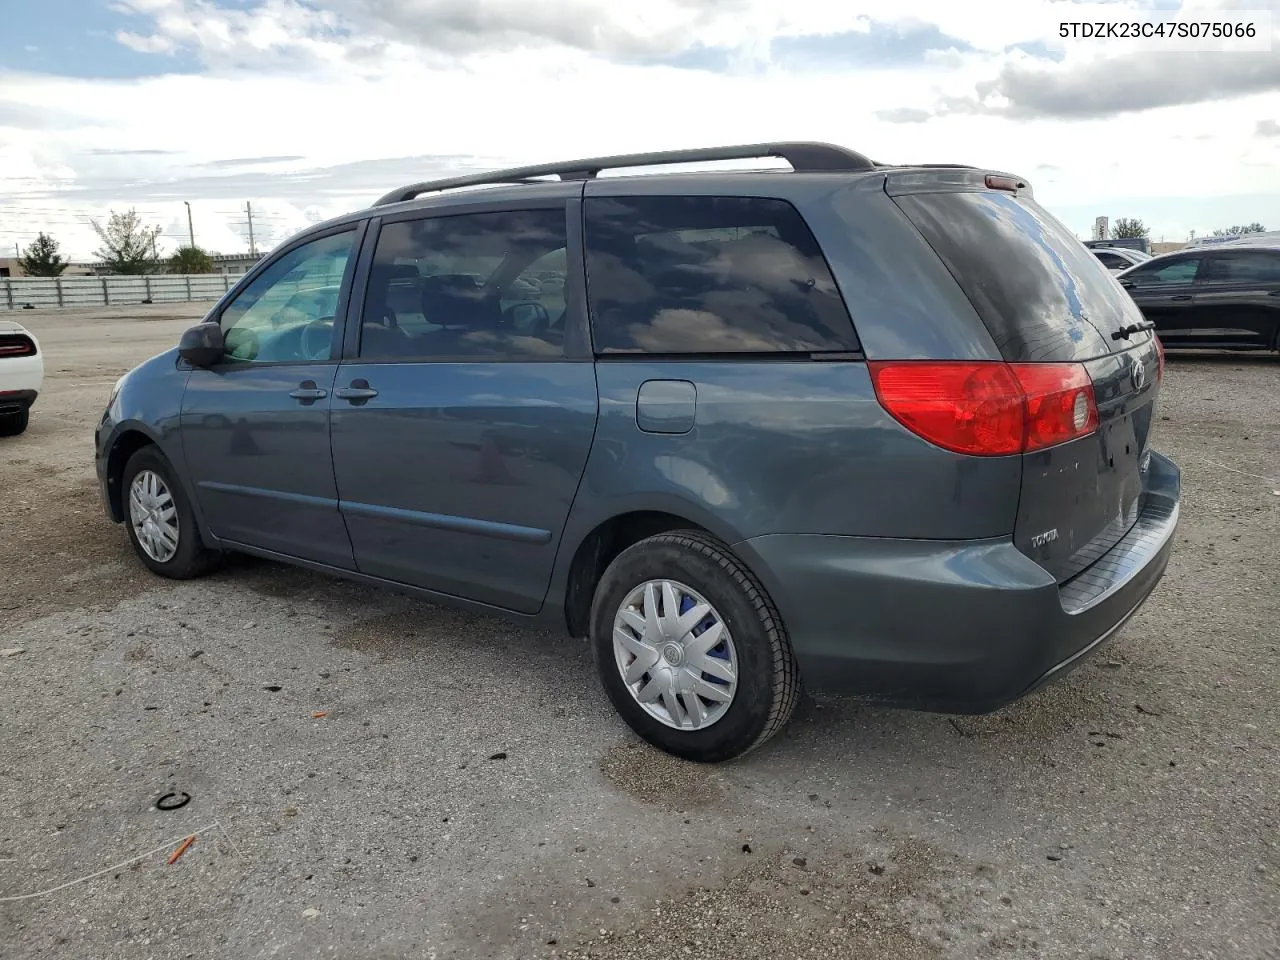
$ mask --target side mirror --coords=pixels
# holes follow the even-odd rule
[[[216,323],[202,323],[186,330],[182,335],[178,348],[179,356],[193,366],[199,368],[211,366],[224,356],[224,340],[220,326]]]

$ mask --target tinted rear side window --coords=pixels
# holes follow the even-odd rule
[[[585,232],[589,298],[597,353],[638,352],[661,354],[851,352],[859,349],[850,318],[819,246],[798,212],[788,202],[772,199],[725,197],[647,197],[586,199]]]
[[[1083,360],[1132,345],[1111,339],[1111,333],[1143,319],[1136,306],[1099,260],[1066,227],[1033,200],[1001,192],[949,192],[897,196],[896,201],[946,265],[983,320],[1005,359],[1013,362]]]
[[[1171,261],[1158,261],[1154,263],[1147,263],[1127,274],[1124,279],[1137,287],[1175,286],[1189,284],[1195,282],[1201,261],[1198,256]]]
[[[1209,259],[1207,276],[1203,280],[1210,283],[1252,283],[1269,285],[1280,283],[1280,254],[1267,251],[1236,252],[1215,254]]]
[[[393,222],[381,226],[362,313],[360,356],[367,359],[458,358],[556,359],[563,355],[566,216],[562,208],[462,214]]]

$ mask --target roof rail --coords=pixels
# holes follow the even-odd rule
[[[816,142],[780,142],[748,145],[654,152],[585,159],[515,168],[418,183],[396,189],[377,200],[375,207],[410,200],[422,194],[470,186],[536,182],[535,178],[558,176],[563,181],[594,179],[602,170],[619,168],[776,157],[787,160],[796,172],[856,172],[874,169],[876,165],[864,155],[835,145]]]

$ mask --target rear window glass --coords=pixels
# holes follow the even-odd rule
[[[983,320],[1005,359],[1014,362],[1083,360],[1133,345],[1127,341],[1113,341],[1111,333],[1143,319],[1137,307],[1099,260],[1066,227],[1033,200],[1002,192],[950,192],[898,196],[896,201],[946,265]]]
[[[601,353],[641,352],[659,354],[846,352],[859,349],[848,314],[818,244],[796,210],[784,200],[728,197],[646,197],[642,198],[591,198],[586,201],[585,232],[589,297],[596,350]]]

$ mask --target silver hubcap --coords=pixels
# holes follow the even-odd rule
[[[637,703],[652,717],[671,727],[687,730],[702,729],[720,720],[731,705],[737,687],[738,663],[733,642],[721,617],[708,601],[687,586],[671,580],[651,580],[635,588],[623,601],[615,617],[613,644],[617,666],[625,684]]]
[[[129,499],[130,521],[138,542],[148,557],[159,563],[164,563],[171,559],[177,551],[179,540],[179,526],[176,505],[164,480],[155,471],[143,470],[135,476],[130,486]]]

